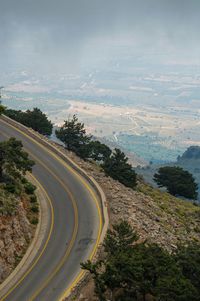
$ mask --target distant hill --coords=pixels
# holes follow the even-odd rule
[[[183,154],[183,155],[178,157],[177,160],[178,162],[181,161],[195,159],[193,160],[197,160],[199,159],[200,161],[200,146],[190,146]]]
[[[191,146],[181,155],[183,156],[178,156],[177,161],[175,162],[170,163],[162,165],[159,165],[153,164],[146,167],[136,169],[136,172],[140,174],[144,177],[145,181],[156,187],[156,185],[154,181],[153,180],[153,176],[156,171],[162,166],[179,166],[193,174],[194,177],[199,187],[199,196],[198,198],[200,202],[200,146]]]

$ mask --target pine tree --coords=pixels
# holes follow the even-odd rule
[[[87,157],[88,155],[88,147],[87,147],[91,139],[91,136],[86,135],[86,131],[84,127],[84,124],[79,122],[77,116],[73,115],[72,119],[66,120],[63,125],[60,129],[56,131],[56,134],[57,138],[64,142],[65,146],[68,150],[73,151],[80,155]]]
[[[30,160],[27,152],[23,151],[23,147],[22,142],[17,140],[14,138],[10,138],[9,140],[4,142],[0,142],[0,181],[4,180],[3,179],[3,173],[7,176],[16,178],[19,177],[19,178],[27,172],[32,170],[32,166],[34,165],[34,161]]]
[[[159,172],[154,175],[154,180],[158,185],[160,187],[166,187],[169,193],[173,195],[177,195],[192,199],[196,199],[198,194],[197,191],[198,190],[198,186],[195,181],[193,175],[188,172],[180,167],[174,166],[175,167],[165,166],[167,167],[162,167],[157,171]]]
[[[117,180],[123,184],[128,187],[134,188],[136,185],[136,174],[132,167],[128,162],[128,159],[123,152],[119,149],[115,149],[113,154],[105,160],[105,161],[102,165],[103,168],[106,174],[116,180]]]
[[[133,230],[127,222],[123,221],[113,226],[114,227],[107,234],[104,245],[104,258],[96,261],[95,263],[88,261],[82,264],[82,268],[90,272],[93,277],[95,284],[95,291],[100,301],[110,300],[115,301],[145,301],[149,300],[162,301],[199,301],[199,263],[200,257],[199,246],[196,242],[188,251],[178,249],[175,255],[168,252],[157,245],[145,242],[139,243],[137,234]],[[190,251],[192,251],[192,258],[190,258]],[[187,262],[189,259],[189,267]]]
[[[2,105],[0,103],[0,115],[4,114],[6,108]]]
[[[90,148],[90,152],[89,157],[94,160],[98,162],[105,162],[110,156],[112,152],[110,148],[106,145],[100,142],[101,141],[94,140],[96,141],[91,141],[89,147]]]
[[[26,126],[31,128],[40,133],[48,136],[52,134],[53,124],[48,119],[46,115],[40,109],[36,108],[32,109],[34,110],[27,110],[26,112],[10,109],[5,110],[5,115],[6,115],[12,119],[13,119],[21,123]]]

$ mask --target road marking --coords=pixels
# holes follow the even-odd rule
[[[33,158],[34,159],[40,164],[56,179],[67,193],[68,194],[73,206],[74,212],[75,225],[73,231],[72,237],[70,241],[69,245],[64,256],[57,266],[46,279],[44,282],[38,289],[31,297],[29,300],[30,301],[34,300],[34,299],[42,290],[42,289],[46,287],[47,285],[56,274],[62,266],[67,259],[70,253],[75,241],[77,235],[78,229],[78,210],[77,208],[75,199],[72,193],[71,192],[60,179],[57,175],[52,172],[47,166],[30,151],[26,148],[24,147],[25,150],[29,153],[30,153]],[[24,278],[19,281],[17,286],[22,282]],[[9,136],[5,134],[2,135],[7,136],[5,137],[9,138]],[[13,288],[13,289],[14,290],[16,287]],[[7,293],[6,298],[8,295]],[[38,180],[37,183],[39,183]],[[26,277],[28,275],[27,273]]]
[[[61,301],[63,301],[70,293],[73,289],[78,283],[83,276],[85,275],[86,271],[82,271],[84,270],[80,271],[68,288],[61,294],[58,300]],[[97,203],[97,207],[99,218],[100,224],[98,234],[97,240],[93,250],[89,257],[89,261],[90,259],[91,261],[96,253],[99,243],[101,235],[102,227],[102,221],[101,210],[98,203],[98,201],[95,197]]]
[[[2,120],[1,121],[8,126],[12,127],[13,129],[17,131],[42,148],[61,163],[64,166],[73,174],[74,174],[90,193],[92,197],[92,200],[94,200],[97,208],[99,219],[99,229],[97,239],[94,248],[89,257],[90,261],[93,258],[97,250],[99,244],[102,228],[102,218],[100,206],[96,196],[91,188],[87,183],[85,179],[78,174],[78,172],[77,172],[62,159],[55,154],[46,147],[19,129],[18,129]],[[85,272],[84,271],[80,271],[74,280],[71,284],[64,292],[59,299],[60,300],[61,300],[67,296],[74,287],[79,281],[82,276],[83,276]]]
[[[34,155],[30,152],[29,152],[33,158],[34,159],[40,163],[44,168],[48,170],[48,172],[52,174],[61,185],[65,191],[69,194],[69,197],[72,202],[73,207],[74,211],[74,217],[75,221],[74,226],[72,237],[70,241],[69,245],[63,257],[59,263],[56,267],[46,279],[40,287],[36,291],[31,297],[29,300],[30,301],[34,300],[39,294],[48,284],[57,273],[60,269],[69,256],[72,249],[77,235],[78,229],[78,210],[76,204],[75,199],[72,193],[71,192],[59,178],[59,177],[52,172],[45,164]]]

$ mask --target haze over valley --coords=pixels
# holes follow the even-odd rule
[[[92,134],[105,140],[109,143],[119,146],[131,154],[135,154],[139,159],[134,163],[139,163],[175,161],[178,155],[182,154],[189,145],[200,145],[199,133],[200,115],[200,58],[199,19],[200,4],[198,0],[187,1],[183,0],[162,0],[140,1],[136,0],[100,1],[60,1],[47,0],[28,2],[21,0],[20,6],[14,1],[11,6],[8,1],[2,1],[1,8],[3,12],[0,22],[1,29],[0,36],[1,40],[0,57],[1,72],[0,77],[0,86],[4,86],[3,101],[8,107],[25,110],[37,106],[46,112],[55,125],[60,125],[70,115],[76,113]]]
[[[189,145],[200,145],[199,133],[200,117],[200,74],[196,74],[189,67],[176,73],[167,71],[163,74],[157,73],[148,73],[148,70],[134,72],[134,65],[132,72],[119,72],[117,64],[113,64],[112,70],[96,70],[90,73],[85,72],[81,75],[59,75],[55,77],[46,75],[40,76],[34,75],[26,71],[21,71],[5,74],[1,79],[5,86],[3,97],[4,104],[11,108],[25,110],[36,106],[44,110],[56,126],[60,126],[66,118],[75,114],[84,122],[89,132],[95,136],[105,139],[113,144],[124,148],[124,150],[139,157],[136,163],[144,164],[150,161],[158,163],[176,160],[177,156],[183,153]]]

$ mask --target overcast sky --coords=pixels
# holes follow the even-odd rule
[[[108,60],[118,56],[129,55],[133,60],[139,55],[146,57],[147,62],[151,63],[157,57],[161,58],[161,63],[168,62],[175,62],[183,64],[200,64],[200,0],[73,0],[0,0],[0,58],[1,72],[5,69],[5,65],[10,66],[16,66],[22,69],[31,68],[54,70],[68,72],[72,71],[79,72],[82,66],[87,64],[91,69],[93,64],[101,64],[102,60]]]

